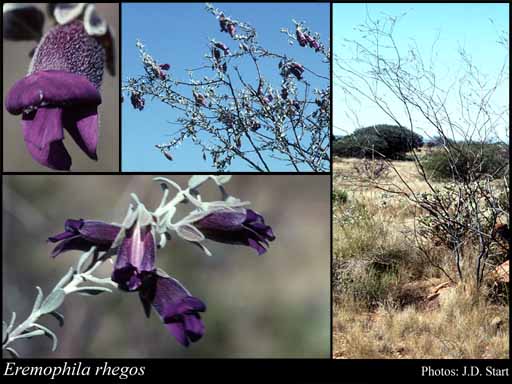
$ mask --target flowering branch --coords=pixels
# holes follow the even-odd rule
[[[105,292],[112,292],[112,290],[102,285],[110,285],[117,288],[117,285],[109,278],[98,278],[92,274],[107,258],[98,258],[96,247],[93,246],[88,252],[83,253],[75,268],[71,267],[65,275],[58,282],[45,299],[42,289],[38,286],[36,288],[38,293],[31,312],[28,318],[15,327],[16,312],[13,312],[9,325],[3,321],[3,325],[2,348],[14,357],[19,357],[18,353],[11,345],[15,340],[40,336],[48,336],[52,341],[52,351],[56,350],[58,343],[58,339],[55,333],[45,326],[37,322],[47,314],[57,319],[61,327],[64,325],[64,317],[57,310],[63,303],[67,295],[73,293],[77,293],[83,295],[96,295]],[[84,268],[87,262],[89,262],[88,266]],[[81,284],[89,283],[85,286]]]
[[[246,245],[256,250],[260,255],[266,252],[266,246],[276,238],[270,226],[266,225],[261,215],[245,207],[250,204],[232,196],[227,192],[224,186],[232,176],[197,175],[190,177],[186,189],[171,180],[163,177],[154,178],[162,186],[163,194],[160,202],[154,211],[148,210],[135,193],[131,195],[134,203],[129,206],[128,212],[122,224],[110,224],[99,221],[68,219],[65,224],[65,231],[49,238],[49,242],[58,243],[52,252],[53,258],[70,250],[87,251],[80,257],[76,267],[70,269],[45,299],[40,288],[31,313],[25,321],[14,327],[16,316],[14,312],[9,325],[3,322],[3,349],[17,358],[18,354],[11,345],[15,340],[43,335],[50,337],[53,342],[52,351],[57,348],[57,336],[48,328],[37,322],[45,315],[53,315],[63,326],[63,317],[57,310],[63,303],[67,295],[74,293],[93,295],[105,292],[112,292],[108,285],[124,292],[137,292],[148,318],[153,307],[171,334],[184,346],[197,341],[203,336],[205,328],[199,313],[207,311],[205,303],[192,295],[181,283],[157,267],[155,263],[157,249],[163,249],[174,235],[201,248],[207,256],[212,254],[203,244],[206,239],[229,244]],[[221,200],[203,201],[199,190],[207,181],[214,181],[221,194]],[[107,260],[112,261],[112,256],[116,256],[111,278],[94,277],[93,272]],[[185,217],[174,220],[178,204],[187,204],[191,209]],[[170,187],[176,190],[174,197],[170,198]]]
[[[145,108],[145,96],[158,100],[181,113],[176,122],[182,127],[173,134],[170,142],[154,145],[167,159],[174,160],[171,151],[189,139],[200,147],[205,161],[210,157],[214,167],[224,172],[235,158],[243,159],[252,169],[261,172],[271,172],[270,159],[275,159],[297,170],[325,171],[329,169],[329,156],[330,92],[329,77],[319,74],[291,58],[268,50],[258,42],[255,28],[247,23],[225,16],[222,11],[207,3],[206,10],[218,19],[221,32],[225,32],[231,41],[239,44],[236,51],[227,43],[209,39],[209,51],[205,56],[207,64],[188,71],[189,80],[177,80],[170,71],[170,64],[162,64],[149,53],[141,41],[136,42],[145,72],[142,76],[130,78],[123,84],[122,91],[129,96],[133,107],[141,111]],[[290,45],[296,42],[302,47],[310,48],[321,58],[321,62],[330,65],[330,49],[321,41],[320,35],[309,30],[305,24],[294,21],[297,35],[292,35],[286,28],[280,31],[287,34]],[[261,69],[261,62],[265,59],[278,61],[274,71],[283,79],[277,88],[272,85]],[[244,78],[237,63],[247,59],[252,65],[256,80]],[[325,88],[312,88],[307,76],[313,76],[319,81],[325,82]],[[196,72],[214,71],[212,76],[207,74],[198,79],[194,77]]]

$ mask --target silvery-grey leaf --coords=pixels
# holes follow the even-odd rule
[[[11,319],[7,328],[6,332],[10,333],[13,328],[16,318],[16,312],[13,312],[11,318]]]
[[[111,293],[112,292],[109,288],[101,287],[81,287],[74,289],[72,292],[87,296],[97,295],[102,293],[107,292]]]
[[[203,234],[196,228],[192,225],[190,224],[181,224],[183,225],[179,225],[176,229],[177,234],[182,238],[188,241],[196,242],[203,241],[205,238]]]
[[[60,312],[54,311],[47,314],[50,315],[55,318],[58,322],[60,327],[62,327],[64,324],[64,317]]]
[[[157,181],[159,181],[165,183],[166,186],[169,185],[173,186],[177,191],[181,191],[181,187],[175,182],[169,179],[162,177],[157,177],[152,180]],[[163,184],[162,187],[163,189]]]
[[[15,351],[12,347],[9,347],[5,348],[6,351],[10,353],[13,358],[20,358],[20,356],[16,350]]]
[[[43,331],[45,336],[46,336],[52,340],[52,351],[53,353],[56,349],[58,344],[58,339],[57,337],[51,330],[44,326],[40,324],[34,323],[33,325]]]
[[[89,251],[81,255],[77,264],[77,272],[80,273],[82,272],[82,268],[85,263],[94,253],[96,249],[96,247],[92,247]]]
[[[37,336],[44,335],[44,331],[40,330],[35,330],[33,331],[27,331],[18,336],[17,336],[13,339],[30,338]]]
[[[213,176],[214,179],[217,184],[220,185],[225,184],[229,182],[232,176],[230,175],[220,175],[218,176]]]
[[[87,3],[59,3],[55,6],[54,11],[54,16],[57,23],[61,25],[66,24],[76,19],[78,19],[83,12],[85,7]]]
[[[74,272],[75,272],[74,268],[71,267],[66,274],[61,279],[57,284],[55,288],[59,288],[63,287],[69,283],[73,278]]]
[[[61,305],[65,298],[66,294],[62,288],[58,288],[50,293],[43,302],[39,310],[42,314],[46,314],[52,312],[57,309]]]
[[[194,244],[201,248],[204,253],[208,256],[212,256],[211,250],[210,252],[209,249],[201,243],[197,242],[192,243]]]
[[[32,311],[33,312],[34,312],[39,309],[43,298],[43,294],[42,290],[38,285],[36,288],[38,292],[34,304]]]
[[[188,187],[191,189],[196,189],[210,178],[210,176],[206,175],[194,175],[189,179],[188,183]]]
[[[88,34],[92,36],[102,36],[106,34],[108,29],[106,21],[101,17],[97,14],[94,4],[88,4],[85,9],[84,18],[84,26]]]

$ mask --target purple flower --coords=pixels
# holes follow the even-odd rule
[[[296,36],[298,43],[299,41],[300,46],[304,47],[307,45],[307,41],[305,36],[304,34],[298,26],[297,25],[296,32]]]
[[[219,18],[220,30],[222,32],[227,32],[231,37],[235,37],[236,29],[235,25],[230,19],[226,18],[222,13]]]
[[[215,47],[220,49],[223,50],[223,51],[225,55],[229,55],[230,53],[228,46],[221,42],[217,42],[213,45],[215,45]]]
[[[320,46],[318,42],[312,37],[310,35],[306,34],[305,37],[308,43],[310,48],[314,48],[317,53],[320,49]]]
[[[139,92],[132,92],[131,95],[130,99],[133,107],[141,111],[144,109],[144,105],[145,103],[144,99]]]
[[[67,24],[54,27],[43,37],[36,50],[31,63],[28,76],[16,82],[6,96],[6,109],[13,114],[22,114],[23,135],[28,149],[34,159],[41,164],[50,168],[60,170],[70,170],[72,161],[63,143],[65,128],[81,149],[92,159],[97,160],[98,122],[97,107],[102,101],[98,90],[102,80],[105,51],[99,42],[87,34],[82,21],[74,21]]]
[[[196,106],[202,106],[207,107],[206,97],[202,94],[194,91],[193,94]]]
[[[112,244],[120,230],[119,226],[114,225],[99,221],[92,221],[80,219],[79,220],[69,219],[65,221],[65,231],[47,239],[54,244],[59,242],[50,255],[54,257],[64,252],[72,250],[88,251],[91,247],[96,246],[98,251],[106,251],[111,248]]]
[[[231,37],[235,37],[234,36],[236,32],[236,28],[234,23],[229,23],[227,26],[227,31]]]
[[[168,64],[162,64],[158,65],[158,66],[153,64],[151,67],[156,77],[157,77],[161,80],[165,80],[166,76],[166,74],[164,71],[168,70],[170,67],[170,65]]]
[[[139,293],[140,298],[147,316],[149,317],[151,306],[156,310],[168,330],[177,340],[182,345],[188,347],[191,342],[196,342],[204,335],[205,327],[201,319],[199,312],[206,312],[206,305],[199,299],[192,296],[180,282],[173,278],[159,271],[154,273],[146,275]]]
[[[217,63],[219,62],[221,58],[221,54],[220,50],[216,49],[218,48],[213,48],[212,51],[212,55],[215,60]]]
[[[265,224],[263,217],[251,209],[235,210],[222,209],[214,212],[194,222],[195,227],[201,231],[205,237],[211,240],[223,243],[245,245],[254,248],[260,255],[266,252],[266,248],[262,245],[269,245],[268,242],[276,239],[271,227]]]
[[[304,72],[304,68],[301,64],[294,62],[293,61],[290,65],[290,73],[291,73],[299,80],[303,79],[302,78],[302,73]]]
[[[141,227],[138,220],[130,228],[126,230],[126,234],[119,247],[116,263],[111,277],[114,282],[118,283],[120,289],[127,291],[136,291],[141,287],[143,279],[148,275],[156,271],[155,263],[156,245],[153,234],[151,224],[146,225]]]

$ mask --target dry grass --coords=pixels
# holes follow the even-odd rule
[[[334,320],[334,358],[508,358],[509,333],[508,303],[491,301],[488,292],[482,289],[478,291],[469,282],[442,290],[440,296],[431,295],[435,287],[448,280],[440,271],[429,263],[416,251],[412,237],[415,209],[405,198],[371,187],[359,177],[353,164],[359,160],[337,161],[334,165],[334,188],[348,192],[348,203],[334,206],[333,225],[334,277],[335,297]],[[413,162],[395,162],[395,166],[415,191],[426,191],[429,187],[420,179]],[[442,267],[447,269],[451,267],[450,250],[436,249],[436,259]],[[386,182],[398,184],[399,179],[391,172],[384,178]]]

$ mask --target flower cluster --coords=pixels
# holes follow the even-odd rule
[[[137,109],[141,111],[144,109],[145,101],[141,94],[141,93],[135,91],[131,93],[130,98],[132,105],[135,109]]]
[[[236,24],[229,18],[224,16],[224,14],[220,14],[219,17],[220,31],[228,33],[231,37],[234,37],[236,32]]]
[[[282,75],[285,79],[286,78],[291,75],[295,76],[298,80],[302,80],[302,76],[305,69],[304,68],[301,64],[292,60],[283,60],[279,62],[279,68],[281,71],[281,77]]]
[[[314,48],[317,53],[320,49],[320,45],[318,41],[314,38],[307,32],[303,32],[302,28],[300,24],[296,24],[296,38],[299,43],[300,47],[304,47],[308,44],[310,48]]]
[[[51,15],[57,24],[42,37],[34,52],[27,76],[15,83],[8,92],[5,103],[7,111],[13,114],[22,116],[23,135],[27,148],[34,160],[47,167],[58,170],[70,170],[72,160],[63,143],[65,129],[85,153],[93,160],[97,160],[98,124],[98,106],[101,102],[100,89],[105,61],[113,59],[113,50],[112,35],[105,21],[96,13],[94,5],[82,3],[59,3],[53,7]],[[30,37],[24,29],[17,29],[11,20],[20,20],[19,17],[25,17],[24,28],[35,27],[32,37],[37,37],[42,30],[41,13],[32,7],[19,9],[15,7],[9,12],[4,12],[4,18],[9,26],[7,37],[13,39]],[[113,70],[113,63],[107,62],[109,69]]]
[[[52,253],[53,257],[70,250],[87,250],[94,246],[97,252],[111,251],[117,254],[111,278],[122,292],[138,292],[145,313],[149,317],[152,307],[158,313],[166,327],[179,343],[185,346],[200,339],[206,330],[199,314],[206,311],[206,304],[200,299],[192,295],[179,281],[168,275],[156,266],[157,247],[163,248],[172,231],[186,241],[200,245],[207,254],[211,252],[201,243],[206,239],[222,243],[243,245],[251,247],[260,255],[265,253],[270,241],[274,240],[275,236],[270,226],[266,225],[263,217],[255,211],[245,208],[246,203],[227,195],[223,185],[230,179],[224,176],[196,176],[190,179],[188,188],[183,190],[178,185],[167,179],[158,179],[164,182],[164,196],[158,208],[151,213],[134,195],[136,207],[131,207],[122,225],[109,224],[101,221],[75,220],[66,220],[65,231],[47,239],[51,242],[58,243]],[[203,202],[200,198],[198,188],[211,178],[219,187],[223,195],[223,201]],[[184,218],[174,223],[172,219],[178,203],[191,203],[196,207]],[[167,201],[168,191],[167,183],[179,189],[174,199]]]

